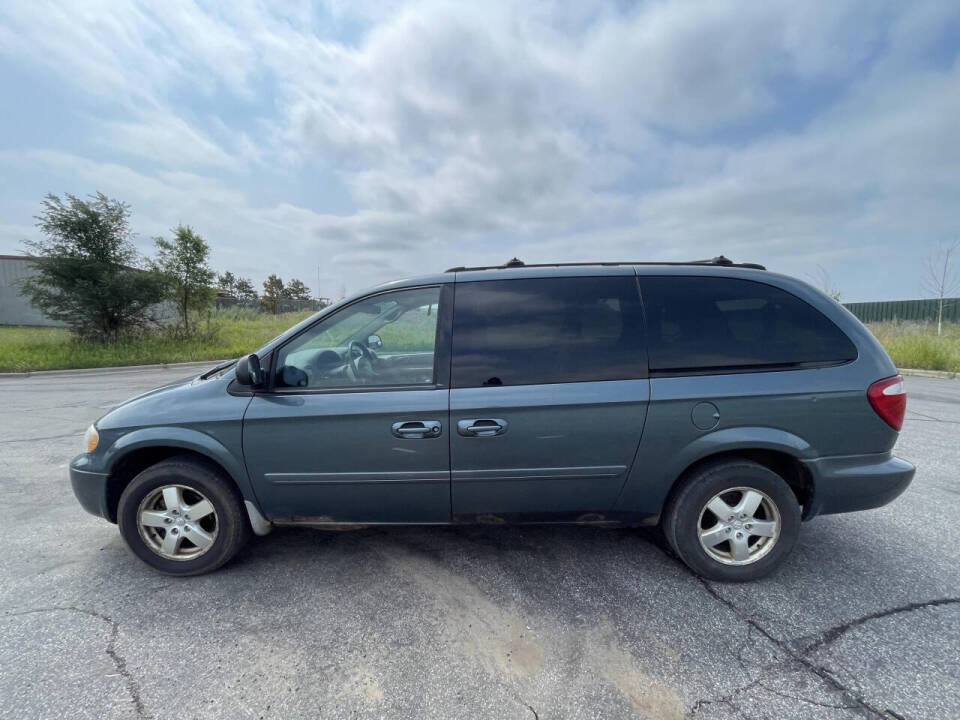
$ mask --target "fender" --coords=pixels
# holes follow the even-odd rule
[[[648,516],[658,516],[674,484],[687,468],[699,461],[716,454],[739,450],[769,450],[778,451],[798,459],[812,459],[816,453],[809,443],[798,436],[781,429],[765,427],[742,426],[725,428],[698,436],[682,447],[669,449],[670,439],[667,432],[663,437],[644,436],[633,465],[616,505],[617,510]],[[669,450],[667,461],[663,457],[665,450]]]
[[[807,441],[787,431],[775,428],[746,426],[726,428],[705,434],[696,438],[674,457],[671,466],[677,469],[677,475],[697,461],[714,454],[737,449],[758,449],[779,451],[799,459],[815,457],[814,450]]]
[[[207,457],[222,466],[240,490],[245,501],[252,501],[255,506],[259,506],[247,473],[245,468],[223,444],[208,434],[182,427],[172,426],[156,426],[133,431],[122,435],[108,450],[104,458],[103,464],[111,473],[117,462],[132,451],[142,448],[163,446],[183,448]]]

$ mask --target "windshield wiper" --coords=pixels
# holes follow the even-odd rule
[[[233,359],[220,364],[200,375],[200,379],[205,380],[210,378],[215,374],[228,368],[235,364],[239,360]]]

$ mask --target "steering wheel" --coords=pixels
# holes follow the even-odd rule
[[[354,346],[359,350],[359,360],[366,359],[372,375],[374,357],[372,351],[365,345],[361,342],[355,340],[350,342],[348,347],[347,358],[351,371],[358,382],[364,382],[364,378],[361,374],[359,369],[358,358],[354,358]]]

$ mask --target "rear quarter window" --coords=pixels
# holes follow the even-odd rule
[[[848,337],[825,315],[801,299],[783,290],[763,283],[738,279],[666,276],[641,278],[641,287],[647,322],[650,370],[671,373],[744,369],[772,369],[845,363],[857,358],[857,350]]]

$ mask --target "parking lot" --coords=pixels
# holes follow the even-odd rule
[[[787,568],[762,583],[732,586],[702,582],[667,554],[650,532],[573,527],[390,528],[342,532],[284,529],[254,540],[235,561],[214,575],[180,580],[156,575],[126,551],[115,527],[82,511],[70,491],[65,464],[79,449],[84,428],[113,405],[133,394],[184,375],[184,370],[134,370],[0,379],[0,508],[0,716],[14,718],[354,718],[405,717],[450,718],[735,718],[960,718],[960,382],[908,377],[908,417],[897,452],[920,467],[912,488],[892,505],[877,511],[819,518],[806,525]]]

